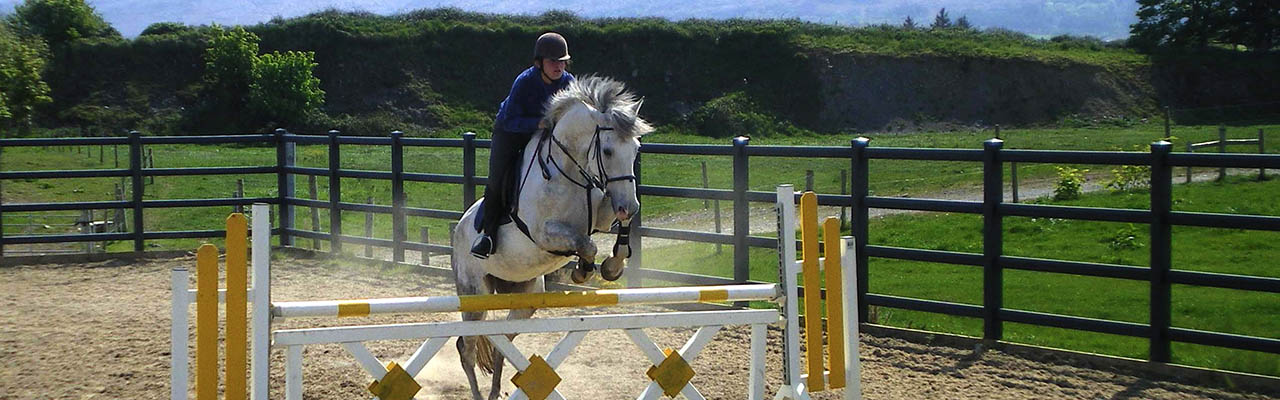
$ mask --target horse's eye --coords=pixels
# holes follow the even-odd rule
[[[603,156],[610,157],[614,154],[613,153],[612,149],[611,149],[605,148],[607,149],[603,149],[603,153],[605,155]]]

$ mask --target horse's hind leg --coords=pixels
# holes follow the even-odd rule
[[[458,336],[456,343],[462,368],[467,378],[471,391],[474,400],[479,400],[483,399],[480,393],[476,372],[477,360],[477,342],[482,339],[478,337]],[[476,321],[484,319],[485,312],[464,312],[462,315],[464,321]]]
[[[497,293],[540,293],[545,291],[545,285],[543,276],[533,280],[519,283],[502,281],[498,282],[494,280],[489,283],[495,288]],[[500,398],[500,380],[505,363],[505,359],[501,353],[495,351],[493,354],[493,381],[489,398],[490,400],[494,400]],[[508,311],[507,320],[528,319],[535,313],[536,309],[515,309]],[[508,340],[513,340],[518,335],[512,334],[507,334]]]

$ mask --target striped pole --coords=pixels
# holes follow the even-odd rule
[[[696,302],[759,301],[773,301],[782,294],[777,284],[749,284],[742,285],[595,290],[582,292],[575,291],[536,293],[392,298],[377,299],[281,302],[272,303],[272,316],[278,318],[319,317],[360,317],[378,314],[409,313],[472,312],[478,311],[608,306],[622,305],[691,303]]]

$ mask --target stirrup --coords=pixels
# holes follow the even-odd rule
[[[481,259],[487,259],[494,251],[492,239],[487,235],[481,235],[473,244],[470,250],[472,256]]]

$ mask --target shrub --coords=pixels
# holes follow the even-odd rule
[[[318,65],[314,61],[314,52],[303,52],[290,51],[282,53],[275,52],[258,57],[252,68],[252,78],[249,91],[249,105],[269,120],[285,125],[302,122],[311,114],[317,112],[324,103],[325,92],[320,87],[320,80],[313,75],[313,69]]]
[[[1120,192],[1149,187],[1151,176],[1151,171],[1149,166],[1132,165],[1123,165],[1116,168],[1111,169],[1112,177],[1105,182],[1105,186],[1114,192]]]
[[[1079,198],[1082,192],[1082,187],[1085,180],[1085,174],[1089,171],[1070,167],[1057,167],[1057,179],[1054,191],[1054,200],[1069,200]]]
[[[691,128],[701,135],[715,137],[745,136],[756,137],[804,135],[808,132],[784,120],[780,120],[761,110],[744,92],[736,91],[711,100],[693,112],[689,118]]]

